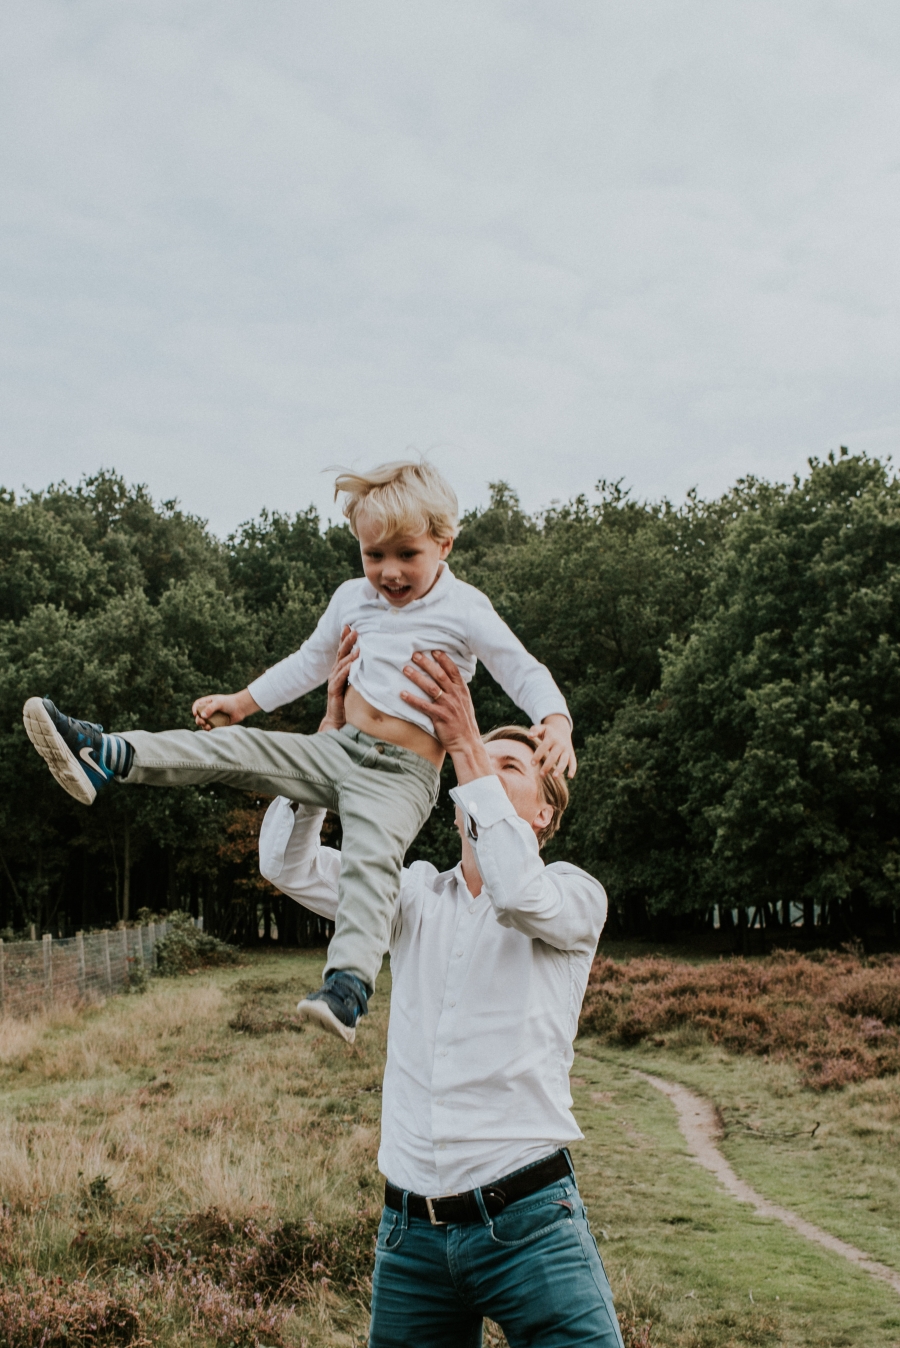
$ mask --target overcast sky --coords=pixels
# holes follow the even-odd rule
[[[531,510],[621,476],[642,496],[717,493],[746,472],[782,479],[838,444],[885,455],[896,448],[900,426],[900,6],[895,1],[674,0],[345,0],[329,5],[270,0],[7,0],[0,11],[0,367],[0,482],[17,490],[109,467],[202,515],[222,534],[262,508],[330,510],[327,465],[366,465],[422,449],[449,473],[465,507],[486,501],[488,479],[507,478]]]

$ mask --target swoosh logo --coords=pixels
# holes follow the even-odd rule
[[[83,745],[79,752],[79,757],[95,772],[99,772],[100,770],[96,761],[92,756],[91,748]]]

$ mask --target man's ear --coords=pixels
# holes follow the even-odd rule
[[[441,542],[440,546],[441,550],[440,554],[441,560],[446,560],[452,550],[454,542],[454,538],[450,538]]]
[[[533,820],[531,827],[536,834],[542,832],[551,822],[553,815],[553,808],[548,802],[544,802],[541,806]]]

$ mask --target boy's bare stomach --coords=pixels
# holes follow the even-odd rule
[[[384,713],[371,706],[355,688],[349,686],[345,695],[345,713],[347,721],[358,729],[373,737],[409,750],[427,759],[440,771],[445,752],[436,738],[410,722]]]

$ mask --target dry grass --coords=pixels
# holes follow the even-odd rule
[[[355,1266],[369,1268],[380,1195],[375,1159],[388,997],[377,997],[359,1047],[349,1049],[324,1034],[302,1029],[290,1016],[298,997],[318,983],[320,956],[269,961],[266,977],[248,978],[246,969],[156,982],[148,993],[90,1009],[0,1026],[0,1082],[9,1102],[0,1139],[0,1201],[6,1220],[0,1263],[7,1279],[0,1304],[10,1346],[31,1348],[24,1326],[58,1303],[60,1322],[74,1325],[69,1343],[155,1342],[317,1345],[361,1342],[367,1294],[363,1275],[334,1265],[335,1242],[354,1251]],[[79,1327],[100,1305],[104,1296],[124,1328],[96,1330],[96,1341]],[[139,1305],[132,1338],[128,1316]]]
[[[621,964],[602,958],[595,961],[581,1018],[581,1031],[595,1033],[610,1042],[629,1045],[650,1039],[662,1048],[670,1035],[683,1047],[691,1033],[702,1035],[734,1052],[794,1060],[800,1066],[805,1084],[823,1090],[900,1072],[900,956],[884,956],[866,960],[852,953],[805,956],[792,952],[781,952],[763,960],[732,959],[704,965],[686,964],[656,957],[634,959]]]
[[[292,1013],[297,997],[318,983],[321,956],[255,957],[245,967],[156,982],[149,992],[83,1011],[0,1027],[0,1087],[4,1110],[0,1141],[0,1344],[16,1347],[48,1346],[160,1344],[160,1348],[268,1345],[272,1348],[359,1348],[365,1341],[373,1239],[382,1194],[375,1160],[388,1004],[387,974],[354,1048],[297,1024]],[[670,1107],[629,1071],[634,1056],[584,1039],[607,1057],[586,1062],[575,1096],[586,1137],[575,1156],[616,1295],[627,1348],[729,1348],[733,1344],[833,1344],[859,1341],[828,1335],[842,1313],[853,1328],[879,1302],[850,1282],[824,1285],[819,1254],[797,1261],[787,1237],[757,1233],[739,1204],[708,1196],[709,1177],[681,1159]],[[732,1096],[722,1097],[730,1147],[761,1147],[758,1139],[806,1126],[803,1099],[824,1121],[812,1145],[764,1143],[785,1153],[779,1186],[805,1164],[803,1190],[825,1196],[874,1192],[881,1179],[859,1168],[858,1148],[887,1157],[896,1135],[896,1081],[874,1078],[823,1097],[799,1088],[792,1062],[733,1057],[709,1044],[709,1032],[687,1019],[658,1035],[677,1070],[707,1073],[694,1084],[716,1099],[727,1071]],[[868,968],[849,962],[840,1015],[859,1016],[871,1009]],[[634,1010],[639,980],[626,998],[601,961],[592,997]],[[779,1277],[764,1307],[754,1308],[735,1286],[735,1268],[759,1298],[773,1263]],[[898,1343],[883,1326],[866,1341],[876,1348]],[[759,1188],[766,1187],[741,1151],[734,1161]],[[785,1293],[805,1278],[803,1301],[789,1309]],[[502,1332],[488,1323],[484,1342],[502,1348]],[[873,1227],[841,1233],[865,1246]],[[763,1104],[749,1088],[765,1073]],[[833,1225],[830,1208],[809,1215]],[[655,1054],[652,1036],[636,1052]]]

